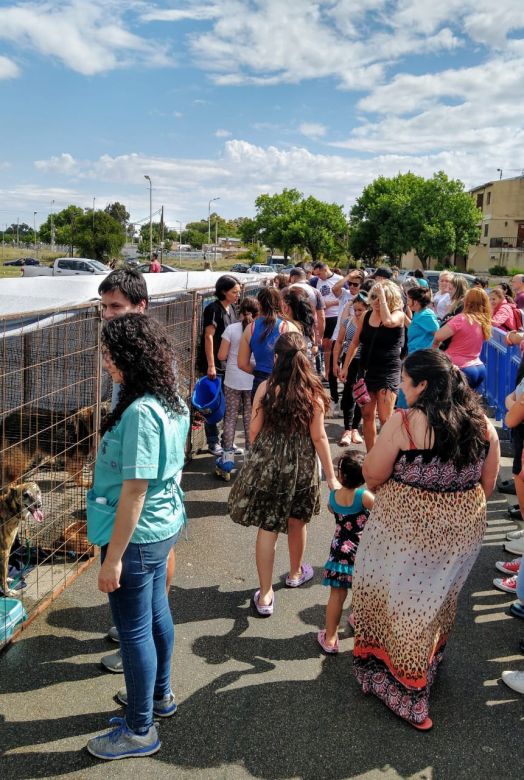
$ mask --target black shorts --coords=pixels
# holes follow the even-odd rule
[[[524,443],[524,427],[520,425],[511,430],[511,436],[513,451],[513,458],[512,475],[518,475],[522,470],[522,454]]]
[[[335,329],[338,317],[328,317],[325,321],[325,327],[323,337],[325,339],[331,339]]]

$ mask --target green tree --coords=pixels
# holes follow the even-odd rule
[[[79,222],[84,215],[84,210],[75,205],[70,205],[52,216],[55,235],[55,243],[69,246],[72,254],[77,238],[77,230]],[[45,243],[51,243],[51,216],[49,216],[45,222],[40,226],[39,235],[41,240]]]
[[[117,201],[109,204],[105,207],[104,211],[123,226],[125,227],[129,220],[130,215],[125,206],[125,205]]]
[[[444,172],[440,171],[424,182],[413,202],[413,211],[420,226],[413,245],[424,266],[431,257],[443,261],[460,256],[462,265],[465,269],[465,259],[470,245],[477,242],[479,238],[479,223],[483,214],[476,206],[470,195],[464,191],[464,184],[459,180],[450,180]]]
[[[311,196],[306,199],[302,200],[295,211],[295,218],[291,226],[297,233],[297,245],[304,247],[309,253],[313,262],[317,260],[322,256],[327,259],[339,258],[347,254],[346,242],[348,231],[348,224],[341,205],[333,203],[326,203]]]
[[[298,208],[303,196],[297,189],[285,189],[280,193],[272,195],[262,194],[256,199],[255,204],[257,213],[255,219],[258,234],[260,238],[272,251],[277,248],[281,250],[286,260],[293,246],[299,244],[301,239]]]
[[[164,224],[163,231],[161,221],[152,223],[152,239],[153,251],[159,251],[162,241],[164,241],[164,248],[167,252],[171,247],[172,243],[169,236],[170,232],[169,227]],[[138,250],[140,254],[149,255],[150,247],[150,229],[149,222],[140,225],[140,235],[138,245]]]
[[[124,225],[104,210],[93,211],[89,209],[76,220],[75,231],[75,244],[82,256],[103,260],[118,255],[124,246],[126,238]]]

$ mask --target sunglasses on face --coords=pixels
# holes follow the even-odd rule
[[[359,287],[360,285],[360,281],[349,281],[349,286],[355,287],[353,286]]]
[[[378,299],[378,295],[376,294],[371,294],[369,297],[370,300],[376,300]]]

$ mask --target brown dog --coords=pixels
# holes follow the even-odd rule
[[[83,477],[83,469],[89,455],[93,451],[95,424],[95,407],[84,407],[65,416],[52,411],[43,409],[19,410],[8,415],[1,423],[0,484],[7,484],[24,479],[31,468],[58,458],[63,459],[65,470],[71,474],[76,485],[83,487],[90,487],[91,481]]]
[[[28,520],[31,515],[36,522],[42,522],[43,518],[41,492],[39,486],[32,481],[8,486],[0,495],[0,583],[4,596],[10,596],[17,595],[16,591],[11,591],[8,586],[8,567],[10,551],[16,536],[19,524],[22,519]]]

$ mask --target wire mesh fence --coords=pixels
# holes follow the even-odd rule
[[[78,307],[0,318],[0,648],[8,641],[23,619],[39,611],[92,561],[96,551],[87,541],[85,496],[92,479],[92,468],[99,438],[100,418],[110,409],[111,381],[101,369],[100,337],[102,325],[98,304],[88,304]],[[172,336],[176,349],[176,364],[180,394],[189,405],[194,384],[197,378],[196,359],[202,327],[202,310],[214,298],[212,289],[172,293],[155,297],[150,302],[150,315],[163,324]],[[188,458],[205,445],[203,420],[193,411],[187,445]],[[243,285],[242,295],[256,295],[261,285]]]

